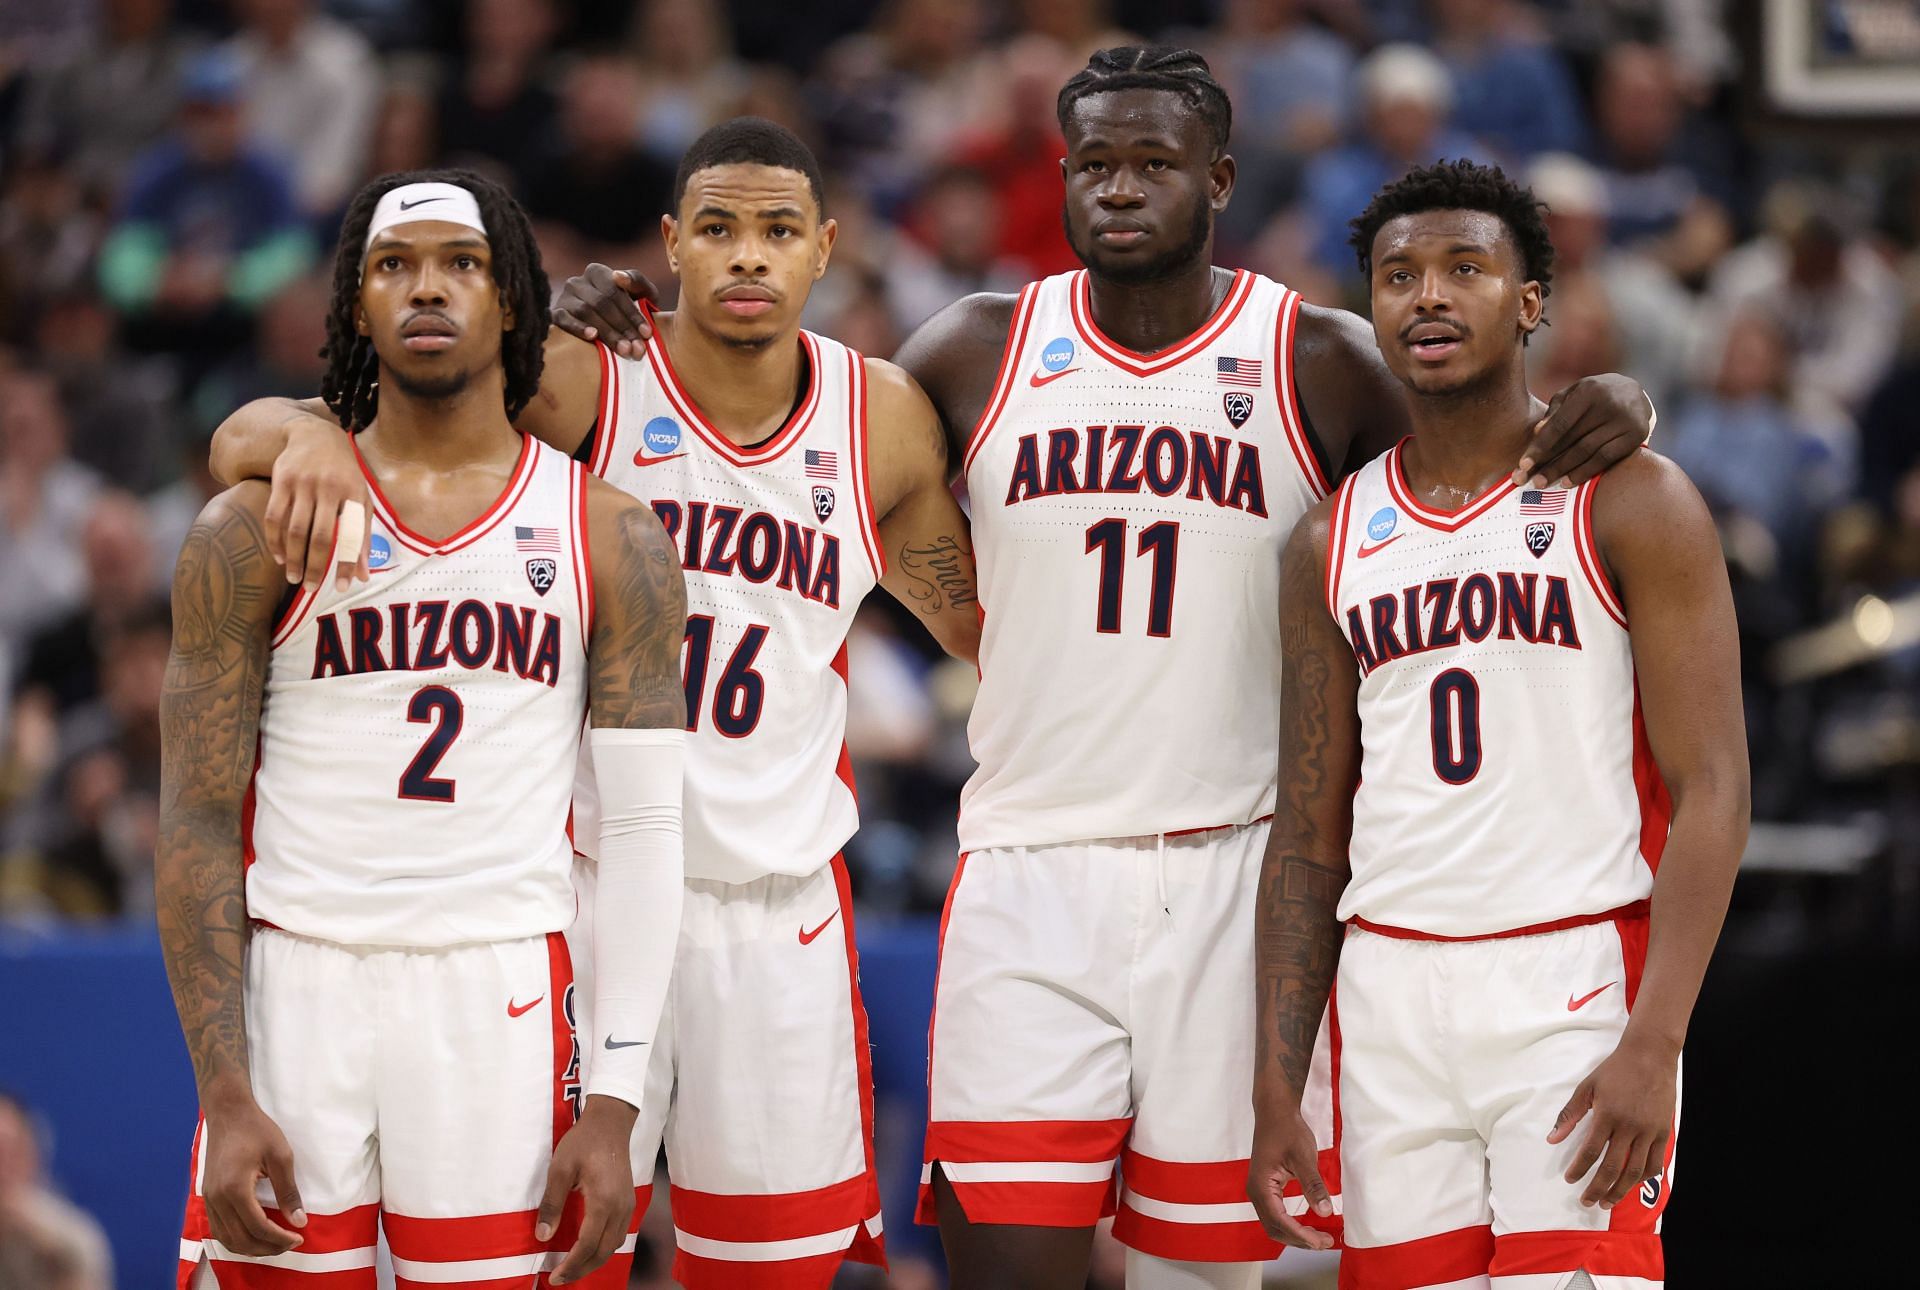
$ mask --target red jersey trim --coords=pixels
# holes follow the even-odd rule
[[[877,580],[884,577],[887,569],[872,498],[870,482],[868,380],[864,356],[847,348],[849,370],[851,470],[859,516],[861,535]]]
[[[1462,507],[1455,510],[1431,507],[1417,500],[1405,475],[1403,456],[1409,437],[1404,438],[1388,454],[1385,469],[1390,494],[1396,504],[1424,526],[1450,533],[1458,531],[1485,514],[1516,488],[1511,479],[1504,479]]]
[[[1317,499],[1324,498],[1333,488],[1321,468],[1306,433],[1293,377],[1292,357],[1302,299],[1298,292],[1283,288],[1284,293],[1276,329],[1274,368],[1275,393],[1287,439],[1300,470]]]
[[[356,459],[368,483],[376,511],[400,541],[418,553],[426,555],[445,555],[466,547],[484,536],[504,518],[521,499],[531,482],[538,456],[534,438],[523,434],[520,454],[513,473],[503,491],[492,505],[476,519],[444,540],[437,542],[418,534],[402,522],[359,451],[356,440],[353,446]]]
[[[601,381],[596,417],[597,438],[590,459],[589,467],[595,475],[603,477],[611,464],[618,432],[620,405],[620,359],[605,343],[596,341],[601,367]]]
[[[1349,925],[1374,934],[1396,939],[1458,943],[1505,939],[1538,935],[1590,925],[1636,919],[1645,919],[1649,915],[1650,901],[1642,900],[1607,911],[1570,917],[1496,932],[1461,936],[1441,935],[1376,923],[1357,916],[1347,919]]]
[[[1582,571],[1603,607],[1622,629],[1628,626],[1623,605],[1599,555],[1592,528],[1592,508],[1594,492],[1603,475],[1581,486],[1576,492],[1574,504],[1574,531],[1576,551]]]
[[[270,639],[270,649],[277,648],[286,642],[304,623],[317,603],[320,593],[325,587],[327,578],[332,576],[337,567],[339,530],[336,526],[333,542],[320,586],[310,590],[303,585],[273,629]]]
[[[963,473],[971,468],[974,459],[1010,397],[1017,359],[1024,351],[1032,317],[1036,306],[1039,283],[1031,283],[1022,289],[1010,325],[990,398],[968,439],[962,465]]]
[[[1330,613],[1337,624],[1340,618],[1339,593],[1343,572],[1355,486],[1358,476],[1350,476],[1339,487],[1329,532],[1329,546],[1324,576],[1327,603]]]
[[[1212,315],[1198,330],[1169,348],[1153,354],[1144,354],[1121,345],[1103,333],[1094,318],[1091,306],[1088,274],[1082,269],[1069,285],[1072,320],[1077,331],[1095,353],[1130,374],[1141,377],[1152,376],[1176,366],[1202,351],[1230,327],[1252,293],[1254,275],[1245,270],[1237,270],[1228,292]]]
[[[595,600],[589,532],[587,470],[580,462],[572,462],[569,483],[572,504],[569,508],[573,530],[572,563],[583,650],[589,649],[595,621]]]
[[[647,353],[668,401],[695,432],[722,459],[740,468],[765,464],[778,458],[802,436],[819,404],[823,382],[818,348],[807,331],[799,332],[799,341],[808,360],[808,387],[798,407],[772,436],[754,449],[743,448],[710,424],[680,382],[651,308],[642,306],[655,331],[647,346]]]

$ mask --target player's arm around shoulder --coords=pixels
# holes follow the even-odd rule
[[[924,321],[902,344],[893,361],[920,385],[937,410],[947,443],[947,468],[955,474],[963,469],[967,441],[991,397],[1019,301],[1018,295],[982,292],[961,298]]]
[[[263,517],[271,557],[284,568],[286,582],[316,590],[329,572],[329,557],[338,554],[337,583],[343,587],[350,578],[366,579],[367,533],[354,551],[334,552],[336,525],[343,506],[353,502],[365,516],[371,494],[348,435],[342,432],[340,419],[324,400],[271,397],[251,401],[232,412],[215,431],[210,451],[210,471],[227,485],[247,480],[269,480],[271,487]]]
[[[1280,616],[1282,658],[1278,780],[1280,793],[1259,880],[1256,907],[1256,1123],[1247,1190],[1270,1237],[1304,1248],[1328,1248],[1332,1240],[1286,1213],[1282,1191],[1296,1179],[1317,1216],[1331,1217],[1332,1201],[1318,1170],[1317,1141],[1299,1110],[1316,1039],[1338,964],[1342,932],[1336,909],[1347,882],[1352,793],[1359,771],[1358,681],[1352,654],[1325,601],[1325,573],[1334,498],[1321,501],[1298,522],[1282,555]]]
[[[969,524],[949,486],[948,445],[932,403],[910,375],[892,362],[867,358],[868,381],[869,482],[885,563],[881,585],[916,614],[946,652],[968,663],[977,662],[980,631],[976,576]]]
[[[299,1245],[297,1232],[268,1220],[255,1195],[257,1179],[266,1176],[290,1228],[305,1226],[287,1139],[254,1100],[250,1080],[244,1000],[244,961],[250,930],[246,907],[242,850],[242,806],[253,771],[273,622],[285,585],[270,554],[263,518],[269,497],[266,484],[249,480],[208,501],[183,544],[172,588],[173,636],[160,704],[162,751],[160,812],[155,861],[156,916],[169,978],[208,1128],[202,1185],[213,1237],[238,1254],[273,1255]]]
[[[540,385],[533,398],[515,419],[516,428],[571,456],[595,429],[603,381],[601,350],[597,344],[570,334],[559,325],[550,325],[544,344]]]

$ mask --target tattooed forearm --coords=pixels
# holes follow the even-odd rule
[[[1257,1069],[1262,1075],[1280,1074],[1296,1097],[1304,1089],[1315,1039],[1337,969],[1342,933],[1335,911],[1344,883],[1343,876],[1302,856],[1269,854],[1263,864],[1256,917],[1256,942],[1260,1024],[1257,1037]]]
[[[673,546],[652,511],[623,498],[609,525],[614,541],[596,548],[596,621],[590,646],[590,720],[594,727],[679,728],[685,725],[685,698],[679,660],[686,627],[684,578]]]
[[[961,536],[944,535],[924,543],[902,545],[897,566],[912,580],[906,595],[923,614],[933,615],[940,613],[950,606],[971,606],[977,602],[970,547]]]
[[[241,848],[241,810],[254,762],[267,659],[267,635],[278,578],[256,513],[230,495],[209,505],[183,545],[173,588],[174,636],[161,700],[162,778],[156,865],[157,917],[169,979],[204,1103],[222,1079],[247,1076],[246,1033],[243,1006],[243,962],[248,933]]]

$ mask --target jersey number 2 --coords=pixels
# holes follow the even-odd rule
[[[431,686],[417,691],[408,704],[407,715],[409,723],[433,723],[434,727],[400,778],[398,794],[402,799],[448,803],[455,802],[455,780],[434,777],[433,773],[462,729],[464,712],[461,698],[447,687]]]
[[[1086,554],[1100,554],[1099,589],[1096,616],[1096,631],[1107,635],[1120,633],[1127,526],[1125,519],[1109,518],[1095,523],[1087,529]],[[1162,638],[1170,636],[1172,607],[1177,565],[1179,524],[1171,521],[1161,521],[1141,529],[1137,543],[1137,555],[1153,557],[1147,619],[1147,635]]]

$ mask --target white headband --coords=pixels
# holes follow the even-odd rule
[[[475,197],[468,189],[455,184],[432,182],[403,185],[391,190],[380,199],[370,220],[363,256],[376,237],[394,226],[412,222],[435,221],[447,222],[468,227],[486,236],[487,232]]]

